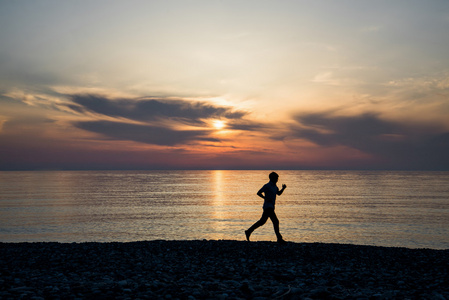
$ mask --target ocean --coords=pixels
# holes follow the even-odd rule
[[[185,171],[54,171],[0,172],[0,242],[125,242],[151,240],[193,240],[214,239],[245,240],[244,231],[261,217],[263,200],[255,194],[268,180],[269,171],[249,171],[213,170]],[[285,183],[288,189],[276,199],[276,212],[280,222],[281,233],[287,241],[313,243],[338,243],[395,247],[449,249],[449,172],[395,171],[296,171],[279,171],[279,187]],[[271,221],[269,221],[250,236],[253,241],[276,241]]]

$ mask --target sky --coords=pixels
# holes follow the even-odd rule
[[[449,0],[331,1],[240,1],[226,0],[182,1],[45,1],[0,1],[0,170],[171,169],[276,169],[449,170]]]

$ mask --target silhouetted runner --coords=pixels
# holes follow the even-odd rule
[[[275,213],[275,207],[276,195],[281,195],[287,186],[284,184],[282,185],[282,189],[280,191],[276,184],[278,181],[279,175],[273,171],[269,176],[270,181],[261,188],[257,193],[258,196],[264,199],[263,210],[262,218],[245,231],[246,239],[250,242],[250,236],[254,230],[261,226],[265,224],[268,218],[270,218],[273,224],[274,230],[277,237],[277,241],[281,243],[285,242],[282,237],[279,230],[279,221]]]

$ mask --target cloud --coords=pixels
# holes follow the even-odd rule
[[[73,95],[69,97],[72,102],[66,106],[72,110],[96,118],[91,121],[79,121],[75,123],[75,127],[88,131],[101,134],[112,139],[123,140],[129,140],[149,144],[168,146],[172,146],[204,141],[219,142],[220,140],[210,136],[214,132],[212,128],[208,129],[209,124],[208,120],[219,119],[226,120],[228,130],[256,131],[261,129],[263,125],[244,119],[246,112],[235,110],[231,107],[219,106],[197,101],[174,99],[176,100],[149,98],[131,98],[111,99],[96,95]],[[178,125],[185,124],[198,128],[193,130],[180,130]],[[113,118],[114,120],[105,120],[105,117]]]
[[[195,140],[212,141],[220,141],[213,138],[207,137],[209,132],[204,130],[175,130],[163,127],[135,124],[107,121],[89,121],[87,122],[79,122],[75,124],[78,128],[104,135],[117,140],[129,140],[143,143],[167,146],[175,146],[175,145],[188,143]]]
[[[323,72],[316,75],[312,80],[312,82],[317,83],[319,83],[331,85],[339,85],[339,81],[333,77],[333,73],[329,71],[325,72]]]
[[[203,124],[204,119],[218,118],[237,119],[241,118],[247,113],[240,111],[234,111],[228,107],[220,107],[200,102],[196,102],[185,100],[174,100],[147,98],[139,99],[122,99],[112,100],[104,97],[93,95],[74,95],[70,97],[74,104],[70,105],[70,108],[79,112],[91,112],[112,117],[120,117],[138,121],[149,122],[164,119],[176,120],[191,124]]]
[[[232,120],[227,123],[227,129],[235,130],[250,131],[262,131],[268,129],[269,127],[268,125],[248,120]]]
[[[298,123],[292,130],[292,136],[308,140],[318,145],[328,147],[341,145],[359,150],[372,156],[382,163],[376,167],[388,167],[406,169],[449,169],[449,132],[440,131],[436,125],[419,125],[411,123],[407,124],[393,121],[384,120],[374,113],[367,113],[355,116],[337,116],[327,113],[313,113],[315,114],[299,115],[294,118]]]

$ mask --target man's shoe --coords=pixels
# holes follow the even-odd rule
[[[251,233],[247,230],[245,230],[245,233],[247,241],[250,241],[250,237]]]

